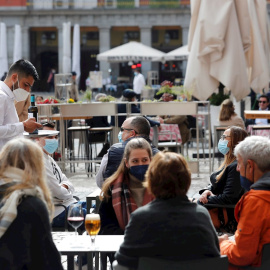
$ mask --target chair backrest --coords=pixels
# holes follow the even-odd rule
[[[174,270],[190,270],[205,269],[209,269],[228,270],[229,263],[228,260],[227,256],[223,255],[221,255],[223,256],[210,258],[202,259],[187,261],[176,261],[159,259],[153,258],[141,257],[139,260],[139,264],[137,270],[169,270],[167,269]]]
[[[265,270],[267,269],[268,270],[270,269],[270,243],[268,243],[263,246],[262,254],[262,258],[261,265],[260,269]]]

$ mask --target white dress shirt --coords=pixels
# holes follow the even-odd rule
[[[258,125],[268,125],[268,119],[260,118],[256,118],[255,120],[255,124]],[[266,108],[265,111],[268,111],[268,108]],[[259,109],[261,111],[262,111],[260,107]]]
[[[19,120],[14,103],[15,97],[13,93],[10,89],[4,82],[0,81],[0,151],[6,143],[10,140],[18,136],[22,136],[23,135],[24,127],[22,122],[19,122]]]
[[[138,73],[135,77],[134,75],[133,85],[133,89],[136,94],[141,94],[141,92],[145,85],[145,81],[144,76],[140,73]]]

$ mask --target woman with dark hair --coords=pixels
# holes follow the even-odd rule
[[[139,207],[150,202],[153,198],[146,190],[143,185],[144,176],[152,157],[152,150],[150,145],[144,138],[133,138],[126,145],[122,161],[119,166],[116,172],[105,181],[102,187],[103,196],[101,198],[102,202],[99,210],[101,221],[101,225],[100,234],[124,234],[125,227],[127,224],[131,213]]]
[[[191,174],[186,161],[181,155],[170,152],[159,152],[153,159],[146,174],[146,181],[144,184],[149,192],[155,197],[155,200],[137,210],[131,214],[130,220],[126,228],[124,241],[121,246],[115,257],[119,264],[133,269],[137,268],[139,257],[153,257],[162,259],[179,260],[192,260],[219,256],[219,246],[217,236],[208,212],[204,207],[191,203],[188,199],[186,195],[191,183]]]
[[[245,125],[243,119],[236,114],[235,112],[235,108],[233,102],[229,99],[227,99],[222,102],[220,111],[219,116],[219,125],[222,126],[238,126],[244,129],[245,129]]]

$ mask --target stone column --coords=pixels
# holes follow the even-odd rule
[[[22,50],[22,58],[26,59],[30,59],[30,48],[31,50],[29,42],[30,40],[29,27],[27,26],[23,27],[21,27],[22,35],[22,45],[23,43]],[[13,58],[13,53],[12,55],[12,60]],[[14,30],[13,28],[13,32],[14,34]],[[13,50],[13,47],[12,48]]]
[[[183,46],[188,44],[188,37],[189,27],[187,26],[188,27],[183,27],[182,30],[182,44]],[[185,60],[186,61],[182,61],[182,69],[183,77],[185,77],[187,65],[187,61]]]
[[[7,47],[8,63],[8,67],[10,67],[10,66],[13,62],[13,56],[14,40],[14,26],[6,26],[7,32]]]
[[[58,68],[57,73],[62,73],[63,71],[63,27],[61,23],[57,28],[58,30]]]
[[[111,45],[110,38],[110,28],[108,27],[100,27],[99,30],[99,53],[105,52],[106,51],[110,49],[110,43]],[[100,61],[99,64],[99,70],[103,72],[102,73],[103,79],[109,77],[109,74],[108,69],[110,68],[110,64],[109,63],[104,61]]]
[[[140,38],[142,44],[152,47],[152,42],[151,27],[147,26],[147,27],[144,26],[140,28]],[[147,82],[147,72],[151,70],[152,68],[152,63],[149,61],[142,61],[142,73],[144,76],[146,80],[146,84]]]

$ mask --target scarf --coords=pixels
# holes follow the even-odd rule
[[[122,230],[124,230],[130,218],[130,214],[138,208],[133,198],[129,189],[129,181],[127,177],[122,174],[120,174],[118,178],[116,180],[111,187],[112,193],[112,202],[113,206],[119,225]],[[145,189],[143,203],[142,205],[145,205],[154,199]]]
[[[17,208],[18,206],[26,196],[33,196],[38,198],[42,200],[45,204],[47,207],[47,204],[44,198],[43,192],[40,187],[36,186],[37,187],[27,189],[17,190],[13,191],[9,197],[1,201],[0,206],[0,239],[12,223],[16,218],[17,216]],[[2,178],[0,182],[0,186],[10,182],[11,183],[20,181],[22,179],[21,177],[23,173],[23,171],[17,168],[10,168],[5,172],[4,176],[8,178]],[[11,174],[13,176],[14,181],[10,180],[10,179]]]

